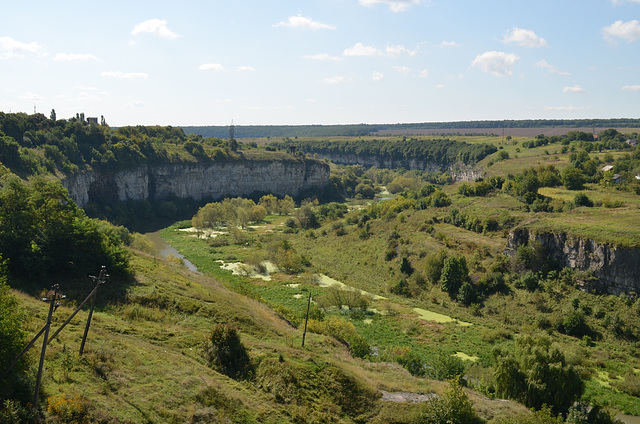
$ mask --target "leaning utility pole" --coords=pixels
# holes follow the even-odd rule
[[[49,301],[50,305],[47,322],[44,328],[44,336],[40,359],[34,395],[33,406],[34,412],[37,414],[40,386],[45,356],[49,330],[52,320],[52,315],[54,311],[59,305],[57,302],[58,296],[59,284],[55,284],[52,288],[53,292],[53,298],[43,298],[42,301]]]
[[[106,267],[102,266],[98,277],[93,276],[89,277],[98,281],[93,293],[92,301],[84,333],[80,348],[79,354],[82,355],[84,348],[90,325],[95,304],[95,300],[97,292],[99,285],[103,284],[109,276],[106,272]]]

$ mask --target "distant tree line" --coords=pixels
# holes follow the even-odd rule
[[[349,136],[363,136],[385,130],[416,130],[475,129],[516,128],[547,128],[551,127],[574,128],[586,127],[607,128],[617,127],[630,128],[640,128],[640,119],[585,119],[565,120],[561,119],[549,120],[497,120],[475,121],[435,122],[396,124],[357,124],[335,125],[284,125],[262,126],[251,125],[243,126],[235,126],[235,137],[240,138],[297,137],[326,137]],[[196,134],[206,137],[228,138],[229,133],[229,126],[182,126],[183,131],[188,134]]]

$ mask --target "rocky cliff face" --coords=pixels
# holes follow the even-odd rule
[[[247,196],[253,193],[270,193],[280,196],[288,194],[294,196],[306,190],[325,187],[329,181],[329,167],[326,163],[308,160],[272,161],[245,160],[241,161],[218,162],[207,164],[180,164],[156,166],[144,166],[129,170],[112,173],[101,173],[89,171],[70,176],[62,180],[70,195],[81,208],[90,201],[99,199],[108,201],[143,200],[159,200],[173,196],[198,200],[209,198],[217,199],[227,196]]]
[[[380,156],[364,155],[337,155],[318,153],[323,157],[325,157],[337,164],[350,165],[361,165],[365,167],[370,167],[375,166],[379,168],[392,169],[397,169],[402,168],[412,170],[421,170],[433,172],[449,172],[456,181],[475,181],[476,179],[484,176],[484,172],[462,163],[458,163],[448,166],[429,161],[417,159],[393,159]]]
[[[592,240],[573,237],[564,233],[534,233],[524,228],[513,230],[509,235],[505,251],[509,256],[513,256],[519,246],[527,244],[531,241],[536,240],[544,246],[552,259],[562,266],[582,271],[592,271],[599,281],[584,288],[588,290],[595,290],[612,294],[631,293],[631,292],[640,293],[640,250],[634,249],[617,247],[607,244],[596,243]]]

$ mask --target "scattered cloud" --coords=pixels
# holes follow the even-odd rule
[[[521,47],[534,48],[544,47],[548,45],[545,39],[537,35],[534,31],[515,27],[507,32],[504,37],[503,42],[507,44],[513,44],[521,46]]]
[[[621,91],[640,92],[640,85],[626,85],[621,88]]]
[[[127,108],[133,108],[146,107],[147,105],[143,101],[139,100],[131,99],[124,105],[126,109]]]
[[[312,60],[321,61],[338,61],[343,60],[339,57],[330,55],[325,53],[320,53],[322,54],[308,55],[302,57]]]
[[[429,71],[426,69],[425,69],[421,71],[419,75],[420,78],[425,79],[429,77]]]
[[[46,100],[45,98],[40,95],[31,92],[27,92],[19,96],[20,99],[29,101],[34,102],[40,102]]]
[[[612,0],[612,3],[615,5],[620,4],[626,1],[627,1],[635,3],[640,3],[640,0]]]
[[[239,71],[251,71],[252,73],[256,69],[251,66],[243,65],[245,66],[238,66],[237,69]]]
[[[513,66],[520,58],[514,54],[495,51],[489,51],[477,56],[472,63],[472,66],[477,67],[482,71],[486,73],[490,73],[494,75],[502,77],[507,76],[511,76],[513,73]]]
[[[21,42],[9,37],[0,37],[0,57],[11,58],[9,57],[23,56],[27,54],[36,54],[43,48],[38,43],[34,42],[29,43],[25,43]]]
[[[335,30],[336,28],[335,26],[319,22],[307,17],[299,16],[292,16],[287,19],[287,21],[282,21],[274,25],[274,27],[299,28],[303,29],[318,30],[324,29]]]
[[[588,91],[579,85],[575,85],[573,86],[565,86],[563,89],[563,93],[585,93]]]
[[[437,89],[441,89],[445,87],[445,85],[441,83],[439,84],[438,84],[434,87]]]
[[[628,42],[632,42],[636,41],[640,39],[640,22],[636,20],[625,22],[618,20],[612,24],[603,28],[604,38],[612,42],[613,42],[615,38],[620,38],[625,40]]]
[[[396,45],[394,46],[387,46],[386,48],[386,52],[389,56],[394,57],[398,57],[405,54],[409,56],[414,56],[416,55],[418,51],[416,50],[410,50],[401,45]]]
[[[166,20],[154,19],[150,19],[137,24],[131,32],[132,35],[136,35],[142,33],[148,33],[153,34],[162,38],[169,39],[175,39],[180,37],[180,35],[168,29]]]
[[[347,82],[347,78],[343,76],[336,76],[332,77],[324,78],[323,81],[329,84],[342,84]]]
[[[552,111],[583,111],[592,109],[592,107],[590,106],[577,107],[572,105],[567,105],[569,106],[549,106],[545,108],[545,110]]]
[[[344,56],[379,56],[382,54],[381,51],[376,48],[371,46],[367,46],[360,42],[357,42],[353,47],[345,49],[343,53]]]
[[[378,4],[383,4],[388,5],[391,11],[396,12],[402,12],[406,10],[415,5],[419,5],[422,0],[357,0],[363,6],[372,6]]]
[[[384,73],[376,71],[375,70],[372,74],[372,80],[377,82],[378,81],[382,81],[384,78]]]
[[[110,71],[105,71],[101,73],[101,76],[106,77],[121,79],[147,79],[149,74],[142,72],[132,72]]]
[[[63,62],[86,61],[102,61],[92,54],[87,54],[89,53],[84,54],[64,53],[58,53],[54,58],[55,61]]]
[[[411,70],[409,67],[405,66],[393,66],[393,68],[403,75],[406,76],[407,76],[411,74]]]
[[[457,42],[453,41],[443,41],[440,43],[440,47],[443,48],[449,48],[458,47],[459,45]]]
[[[554,74],[563,76],[567,76],[571,75],[569,72],[563,71],[558,70],[556,67],[550,64],[543,59],[539,61],[534,64],[535,67],[539,67],[547,70],[550,74]]]
[[[201,71],[216,71],[216,72],[220,71],[224,71],[225,69],[222,64],[214,63],[204,63],[206,64],[201,64],[198,69]]]

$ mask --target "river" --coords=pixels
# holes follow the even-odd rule
[[[171,255],[180,259],[182,259],[185,265],[189,270],[198,272],[196,266],[187,259],[176,249],[167,243],[160,235],[160,231],[154,231],[156,232],[147,233],[143,234],[151,241],[152,241],[157,251],[157,255],[162,257],[167,258]]]

